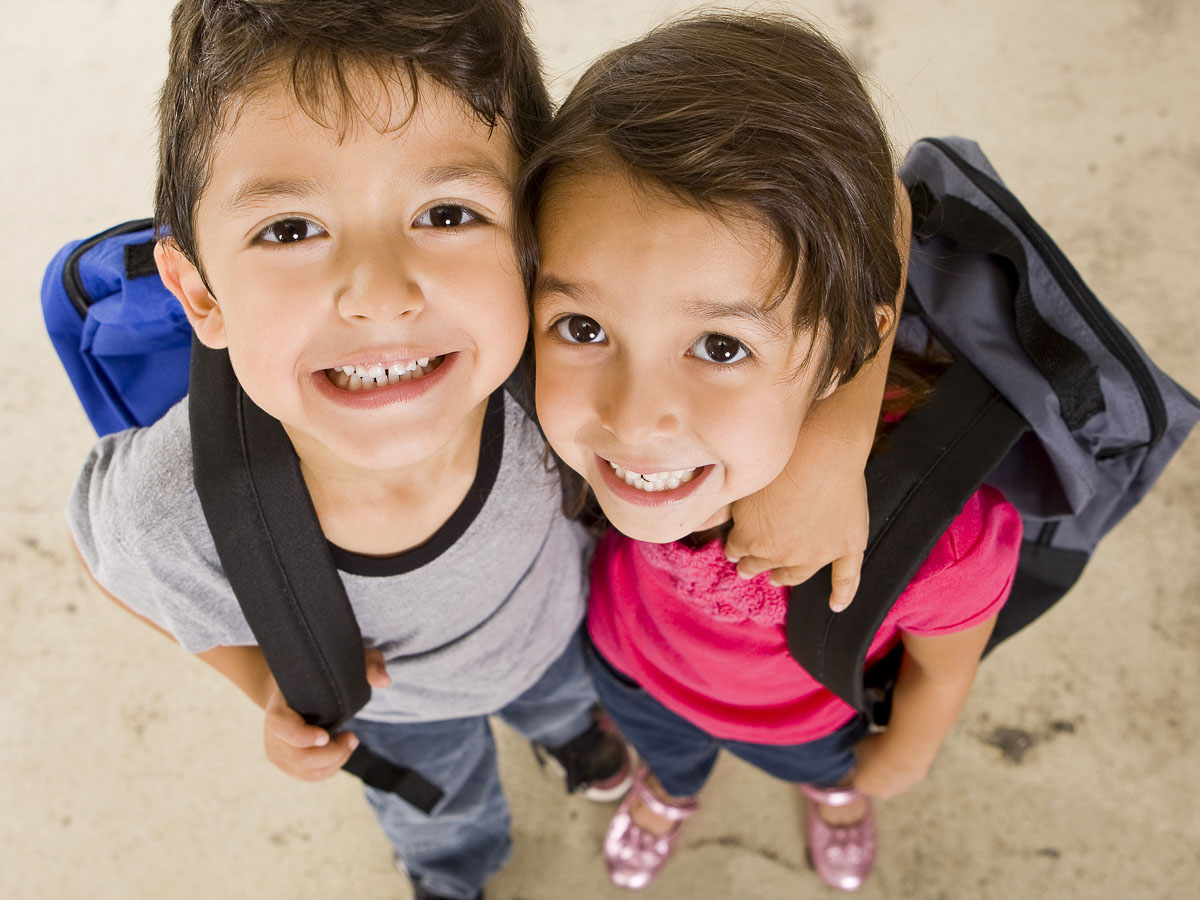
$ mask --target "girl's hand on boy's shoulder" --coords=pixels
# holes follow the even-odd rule
[[[830,607],[838,612],[850,604],[858,587],[869,525],[865,478],[861,469],[848,472],[844,465],[819,471],[812,469],[802,484],[783,476],[759,492],[733,504],[733,527],[725,543],[726,556],[737,563],[739,575],[748,579],[770,569],[772,583],[789,586],[805,582],[824,566],[832,564]]]
[[[922,765],[891,751],[885,734],[868,736],[856,745],[857,767],[852,780],[853,787],[877,799],[887,799],[909,791],[927,776],[928,766]]]

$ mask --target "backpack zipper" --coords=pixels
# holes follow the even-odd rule
[[[90,249],[108,238],[143,230],[152,226],[154,220],[146,218],[127,222],[112,227],[81,242],[68,256],[64,264],[62,281],[66,295],[81,317],[85,318],[94,300],[85,289],[79,271],[82,256]]]
[[[1134,447],[1097,452],[1097,459],[1103,459],[1154,446],[1166,431],[1167,413],[1165,403],[1148,368],[1129,340],[1118,328],[1059,248],[1010,191],[961,157],[955,150],[940,139],[926,137],[923,142],[936,147],[978,188],[1002,210],[1019,228],[1045,261],[1055,279],[1073,305],[1110,353],[1122,364],[1132,379],[1142,400],[1149,427],[1149,441]]]

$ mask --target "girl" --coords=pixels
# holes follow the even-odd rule
[[[900,640],[906,650],[888,732],[866,738],[862,718],[806,674],[788,655],[783,629],[787,593],[762,577],[741,580],[721,548],[732,504],[765,486],[783,470],[812,405],[870,360],[894,324],[903,268],[892,236],[897,197],[888,142],[860,80],[848,61],[811,27],[791,19],[722,15],[679,21],[597,61],[574,88],[523,178],[522,193],[536,219],[541,258],[533,295],[537,406],[542,426],[557,455],[586,481],[611,526],[595,553],[588,620],[593,671],[603,703],[645,762],[608,828],[603,854],[615,884],[644,888],[668,858],[722,747],[800,788],[809,799],[808,848],[819,876],[834,887],[853,891],[870,872],[876,849],[871,799],[899,794],[921,781],[964,703],[996,614],[1010,589],[1020,538],[1019,516],[993,489],[980,489],[944,535],[880,628],[869,656],[874,661]]]

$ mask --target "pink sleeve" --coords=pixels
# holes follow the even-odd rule
[[[936,635],[960,631],[984,621],[997,613],[1008,597],[1016,570],[1022,537],[1022,523],[1018,513],[996,489],[984,485],[967,501],[962,512],[950,525],[897,603],[895,624],[900,630],[919,635]]]

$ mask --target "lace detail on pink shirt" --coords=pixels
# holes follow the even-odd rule
[[[783,625],[786,613],[787,589],[771,585],[765,572],[748,581],[737,576],[736,567],[725,558],[721,541],[714,540],[695,551],[677,542],[659,544],[637,542],[636,547],[645,562],[664,573],[674,584],[678,597],[700,612],[717,620],[733,623],[751,621],[761,625]]]

